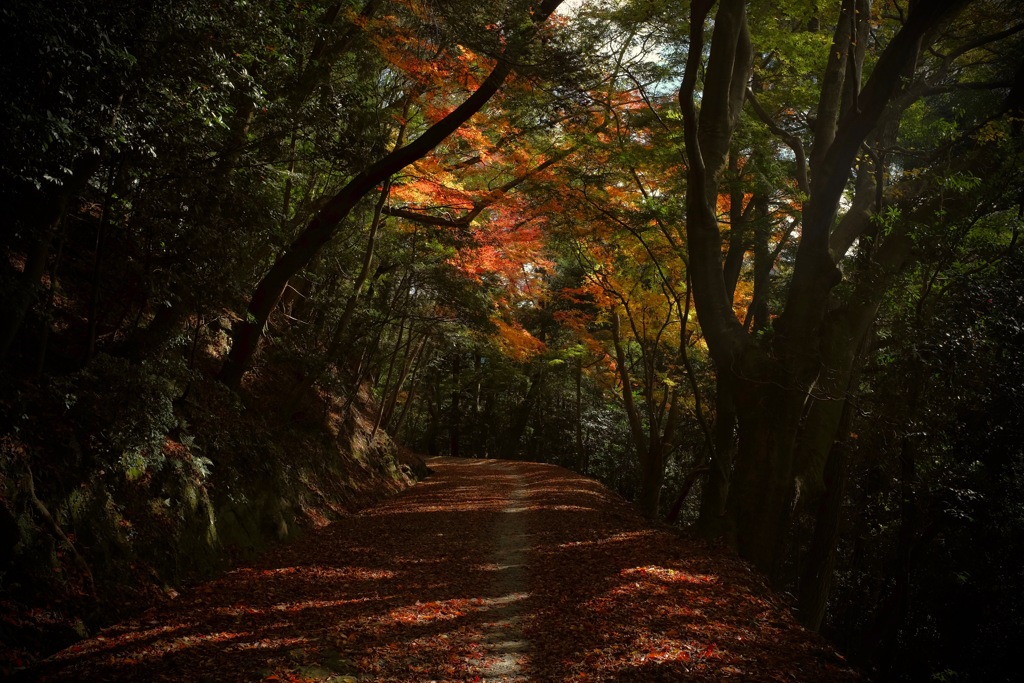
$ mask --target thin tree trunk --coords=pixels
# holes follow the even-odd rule
[[[425,433],[424,443],[427,454],[432,457],[440,455],[440,448],[438,442],[438,438],[441,428],[441,410],[439,404],[439,400],[437,387],[435,383],[427,383],[430,388],[430,393],[426,403],[429,416],[429,423]]]
[[[71,174],[61,185],[52,187],[46,192],[35,195],[27,201],[27,210],[23,226],[26,233],[32,236],[24,268],[19,277],[17,290],[6,295],[0,303],[0,363],[5,361],[20,333],[27,314],[39,295],[42,278],[46,271],[53,239],[56,237],[70,202],[79,195],[100,165],[101,155],[89,153],[78,160]]]
[[[376,238],[382,219],[381,210],[387,200],[390,189],[390,178],[383,185],[371,222],[360,270],[353,285],[353,289],[346,301],[345,306],[328,344],[322,355],[323,360],[299,382],[293,390],[292,403],[298,401],[302,395],[312,387],[331,363],[335,362],[341,351],[345,340],[345,335],[350,325],[360,299],[362,291],[370,272],[376,244]]]
[[[384,410],[384,403],[389,390],[392,376],[398,353],[404,340],[405,334],[405,320],[403,317],[399,322],[398,335],[394,347],[388,356],[387,367],[381,384],[381,374],[375,374],[374,391],[380,390],[381,402],[377,409],[377,415],[372,433],[375,434],[380,424]]]
[[[405,345],[402,366],[398,373],[394,387],[389,391],[388,387],[399,349],[401,348],[401,328],[399,339],[389,362],[388,379],[382,392],[382,400],[372,434],[375,435],[381,425],[385,425],[390,421],[398,394],[407,378],[413,358],[419,351],[426,336],[421,337],[416,352],[410,353],[414,339],[414,333],[411,322]]]
[[[62,221],[57,250],[50,266],[48,275],[49,285],[46,291],[45,304],[45,309],[48,313],[53,311],[53,305],[57,282],[57,273],[62,261],[67,231],[66,222]],[[46,363],[52,329],[52,325],[48,322],[43,327],[34,375],[38,376],[42,375]]]
[[[921,530],[919,525],[915,492],[917,443],[915,436],[905,436],[902,441],[899,458],[900,466],[899,490],[900,494],[900,513],[896,552],[891,565],[890,574],[893,580],[888,593],[876,613],[875,625],[867,634],[866,653],[869,661],[877,661],[883,671],[890,670],[898,650],[897,635],[906,618],[910,605],[914,559],[920,543]]]
[[[421,345],[415,361],[410,382],[410,389],[393,429],[394,436],[400,434],[411,407],[415,399],[418,386],[419,373],[422,367],[422,359],[426,353],[426,350],[428,346],[427,339],[430,335],[425,335],[424,341]]]
[[[544,383],[547,372],[542,368],[534,371],[531,376],[529,388],[524,398],[513,411],[512,419],[508,430],[505,434],[502,445],[501,458],[506,459],[512,459],[516,457],[523,437],[539,393]]]
[[[114,185],[117,174],[117,168],[113,163],[107,181],[107,186],[99,222],[97,226],[93,257],[91,290],[87,317],[88,321],[86,347],[83,360],[84,365],[95,355],[99,323],[99,308],[103,258],[107,232],[109,227],[111,207],[113,201]]]
[[[578,356],[575,371],[575,421],[575,438],[577,471],[582,474],[587,474],[589,470],[589,455],[586,450],[583,436],[582,401],[582,383],[583,367],[582,356]]]
[[[451,400],[449,426],[450,446],[449,454],[453,457],[460,457],[460,432],[462,419],[460,398],[461,396],[461,357],[457,349],[453,361],[452,369],[453,389],[451,393]]]
[[[731,473],[735,451],[736,411],[732,377],[725,373],[719,373],[716,396],[716,420],[714,424],[714,448],[710,456],[710,463],[703,485],[700,510],[697,527],[703,535],[713,538],[725,532],[724,525]]]

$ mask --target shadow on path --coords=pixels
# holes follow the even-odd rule
[[[674,535],[649,529],[624,502],[593,481],[544,464],[438,458],[429,461],[436,474],[388,502],[335,523],[190,591],[187,595],[59,653],[25,673],[21,680],[145,681],[605,681],[710,680],[850,680],[820,641],[803,632],[767,594],[744,564],[689,547]]]

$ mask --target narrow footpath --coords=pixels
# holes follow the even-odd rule
[[[669,532],[648,527],[629,505],[597,483],[557,467],[530,463],[439,458],[428,461],[435,474],[392,500],[307,535],[131,621],[113,627],[46,660],[17,680],[147,681],[320,681],[332,683],[458,681],[482,682],[739,680],[792,681],[859,680],[825,641],[797,626],[785,606],[744,563]]]

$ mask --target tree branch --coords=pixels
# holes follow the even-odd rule
[[[805,195],[809,194],[809,186],[807,168],[807,162],[803,144],[799,136],[789,132],[779,126],[764,109],[757,99],[752,89],[747,88],[747,99],[758,118],[793,151],[796,159],[796,179],[798,187]]]

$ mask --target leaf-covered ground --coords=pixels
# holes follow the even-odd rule
[[[597,483],[550,465],[498,461],[431,459],[435,474],[398,497],[270,552],[259,561],[197,587],[175,600],[63,651],[23,674],[23,680],[174,681],[639,681],[706,680],[821,681],[857,679],[823,640],[799,628],[784,606],[743,563],[644,524],[627,504]]]

